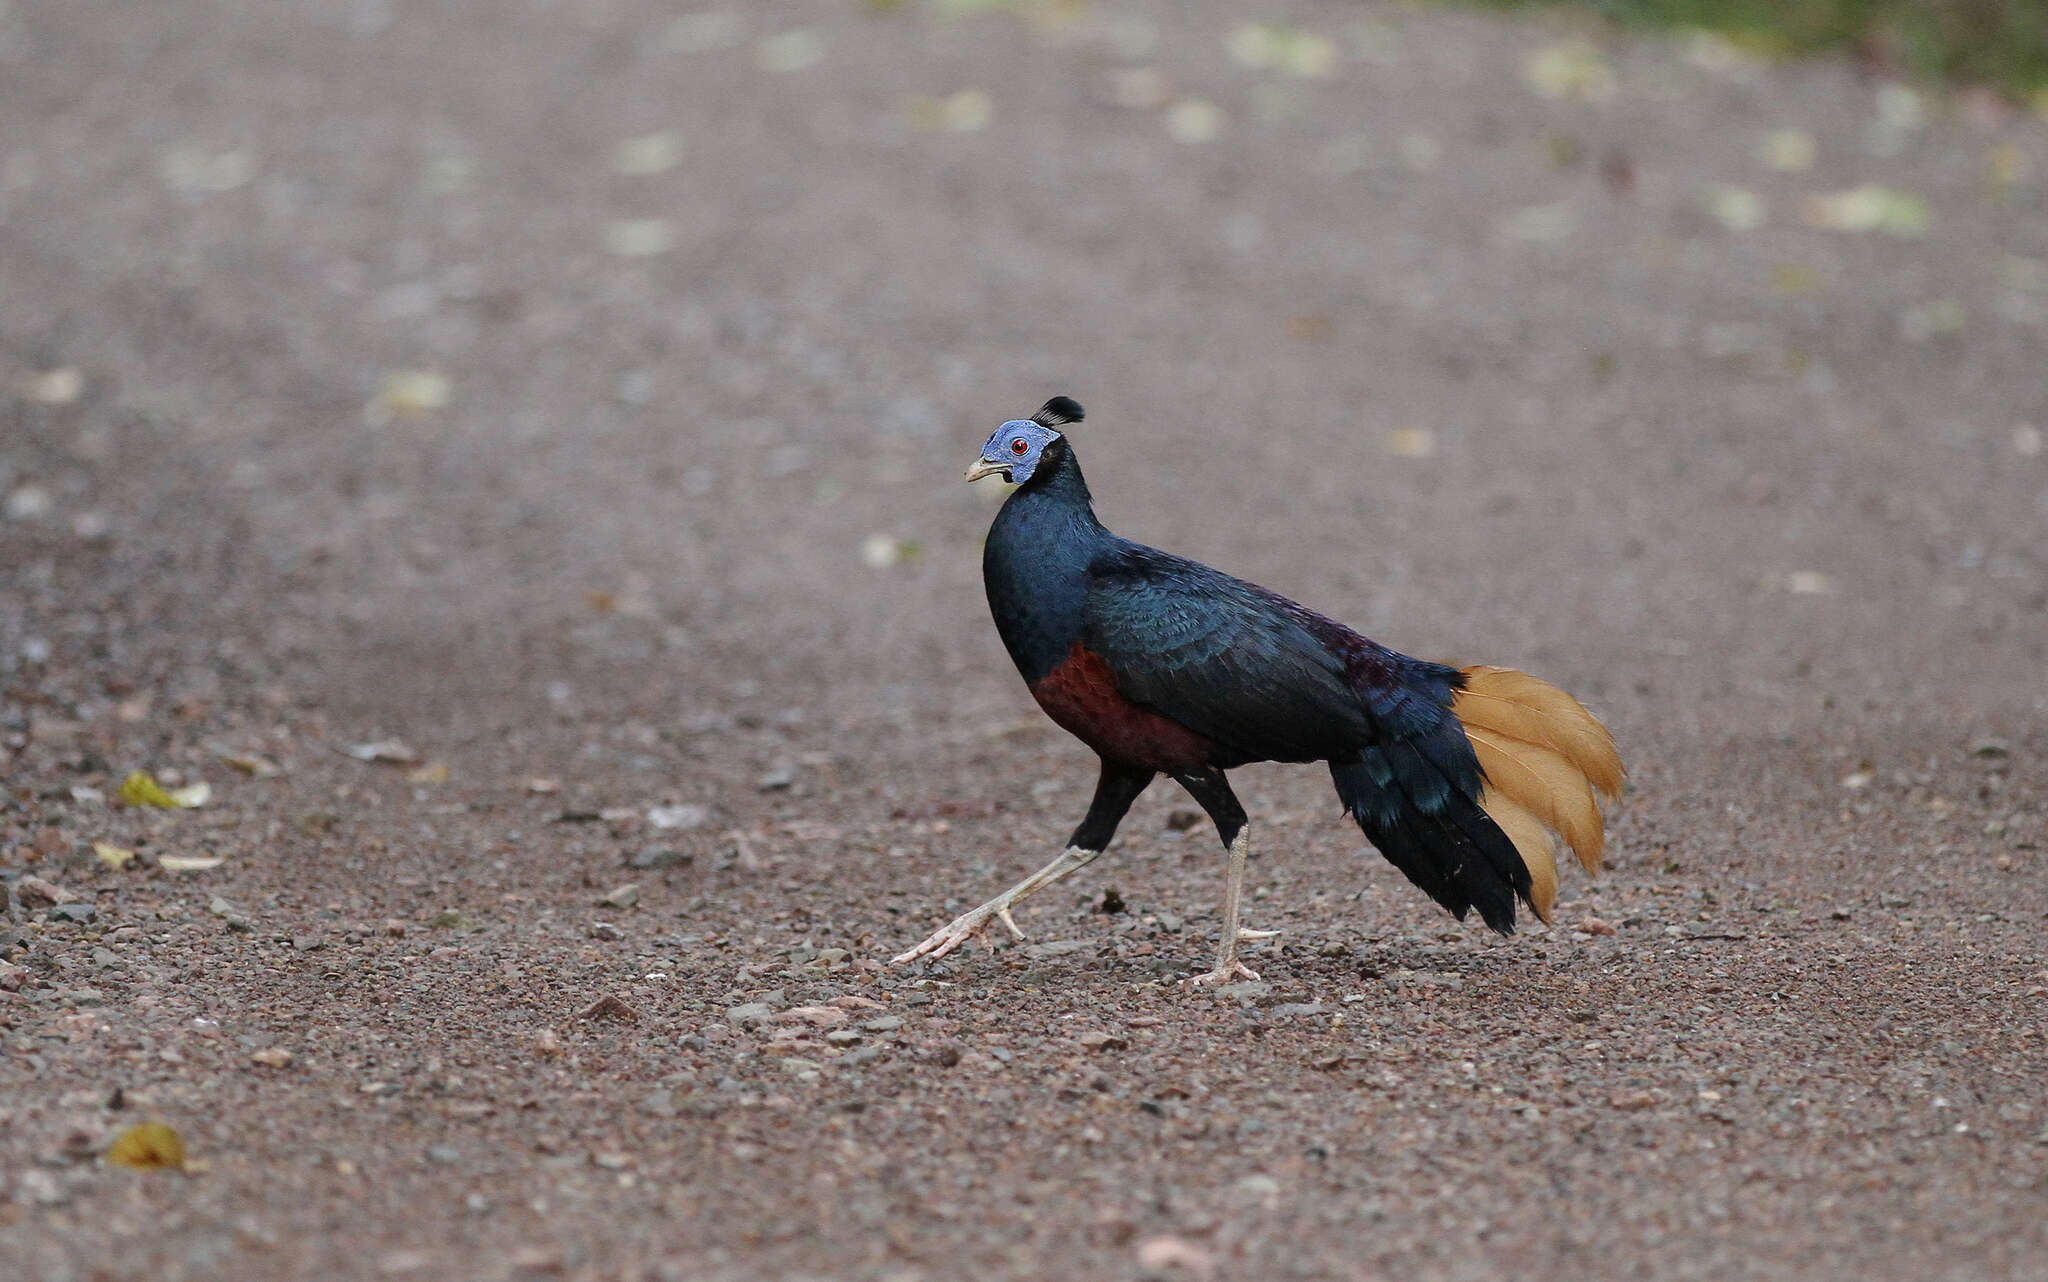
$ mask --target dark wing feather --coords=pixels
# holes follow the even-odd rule
[[[1258,760],[1303,761],[1322,759],[1370,740],[1373,731],[1363,703],[1347,677],[1345,656],[1329,647],[1293,612],[1309,613],[1274,594],[1191,561],[1137,545],[1121,543],[1099,555],[1091,566],[1085,613],[1084,644],[1107,663],[1123,696],[1189,727],[1229,755],[1226,765]]]
[[[1106,662],[1122,695],[1188,727],[1216,745],[1219,767],[1260,760],[1328,760],[1342,802],[1378,848],[1414,882],[1460,918],[1474,908],[1496,930],[1513,930],[1515,898],[1530,895],[1531,878],[1516,848],[1479,806],[1485,783],[1476,755],[1450,705],[1463,680],[1456,670],[1389,651],[1288,599],[1182,558],[1120,541],[1091,562],[1083,642]]]

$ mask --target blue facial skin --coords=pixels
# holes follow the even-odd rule
[[[1059,432],[1029,420],[1013,420],[1004,423],[992,434],[985,445],[977,468],[969,470],[985,476],[999,469],[1010,482],[1020,486],[1029,481],[1036,469],[1044,449],[1052,441],[1060,438]]]

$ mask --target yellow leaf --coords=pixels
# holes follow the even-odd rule
[[[119,870],[135,858],[135,851],[103,843],[93,843],[94,854],[109,868]]]
[[[145,1122],[129,1128],[116,1139],[108,1153],[108,1161],[114,1165],[141,1170],[169,1169],[184,1170],[187,1162],[184,1146],[178,1133],[168,1125],[158,1122]]]
[[[406,777],[409,782],[415,784],[437,784],[446,782],[450,774],[448,765],[444,762],[433,762],[409,771]]]
[[[177,808],[179,803],[148,771],[137,770],[127,776],[117,794],[119,800],[130,806],[164,808]]]

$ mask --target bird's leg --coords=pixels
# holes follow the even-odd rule
[[[1260,976],[1235,957],[1240,940],[1253,940],[1273,937],[1280,932],[1247,930],[1239,926],[1239,908],[1243,879],[1249,854],[1249,826],[1241,826],[1229,846],[1229,864],[1216,966],[1209,972],[1192,977],[1189,982],[1196,986],[1241,978],[1256,981]]]
[[[1249,856],[1249,831],[1247,817],[1221,770],[1212,767],[1173,775],[1209,814],[1230,855],[1216,967],[1209,972],[1191,978],[1190,983],[1196,985],[1242,978],[1256,980],[1258,975],[1236,958],[1239,942],[1270,938],[1280,932],[1247,930],[1239,925],[1239,910],[1243,879]]]
[[[1085,866],[1099,856],[1102,851],[1068,847],[1058,858],[993,899],[962,915],[911,949],[895,957],[892,961],[898,965],[924,957],[939,958],[971,939],[984,934],[992,920],[1000,921],[1014,939],[1025,938],[1011,916],[1011,908],[1021,900]]]
[[[1154,771],[1114,764],[1105,759],[1089,811],[1058,858],[997,897],[959,917],[911,949],[892,959],[898,965],[926,957],[941,958],[971,938],[985,937],[990,920],[999,921],[1016,940],[1024,937],[1009,911],[1021,900],[1087,865],[1105,850],[1128,809],[1154,777]]]

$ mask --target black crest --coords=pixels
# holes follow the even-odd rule
[[[1085,412],[1079,403],[1066,396],[1055,396],[1046,402],[1032,417],[1032,421],[1049,429],[1085,420]]]

